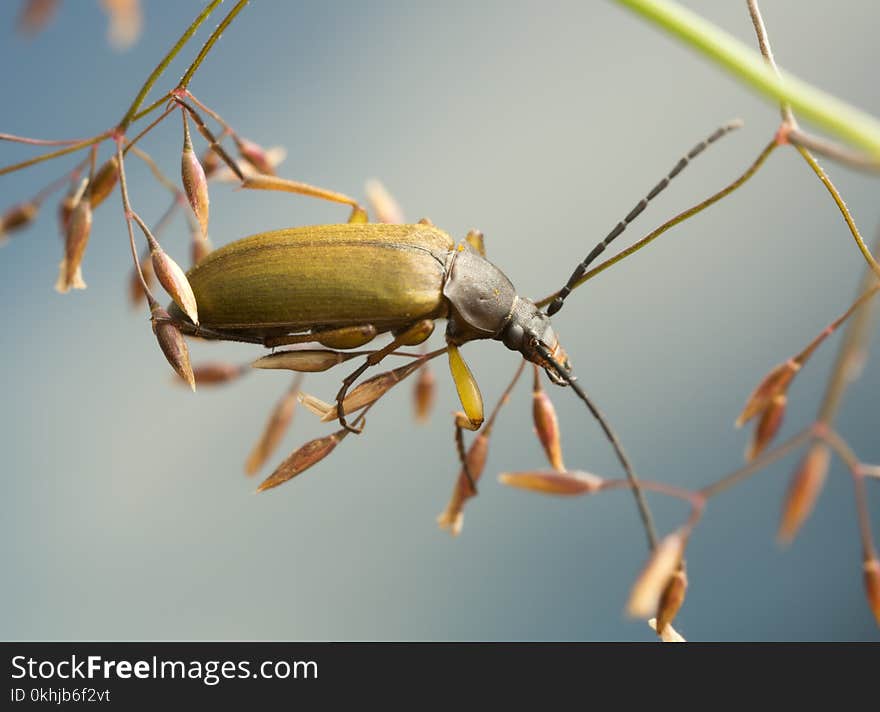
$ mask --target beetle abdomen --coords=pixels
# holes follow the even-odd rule
[[[321,326],[372,324],[383,329],[445,315],[446,308],[442,293],[445,260],[454,243],[449,235],[429,225],[342,224],[290,228],[251,236],[217,249],[187,273],[197,301],[200,322],[207,327],[252,329],[284,327],[298,330]]]

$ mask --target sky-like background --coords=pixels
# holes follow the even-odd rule
[[[279,489],[257,496],[241,465],[288,376],[258,371],[233,387],[192,393],[175,386],[142,310],[132,311],[125,298],[130,261],[118,197],[99,208],[83,269],[89,290],[62,296],[52,291],[61,252],[52,204],[32,230],[17,236],[0,252],[1,392],[0,562],[4,579],[0,635],[5,639],[650,640],[650,630],[622,614],[626,595],[647,554],[632,499],[625,492],[565,501],[507,489],[494,482],[498,472],[546,466],[531,427],[529,389],[523,384],[499,419],[480,496],[467,507],[463,534],[454,541],[433,521],[446,504],[457,470],[450,418],[457,401],[446,368],[438,361],[439,401],[430,425],[413,424],[408,386],[373,410],[364,436],[348,438],[324,463]],[[414,220],[425,215],[456,237],[475,225],[485,231],[489,254],[526,296],[540,297],[564,283],[574,265],[691,146],[729,118],[742,116],[747,126],[698,159],[620,241],[631,240],[738,176],[773,134],[778,110],[636,18],[608,2],[253,2],[228,30],[191,87],[247,137],[289,150],[281,174],[362,197],[365,179],[380,176]],[[731,426],[747,394],[768,368],[796,351],[849,303],[863,265],[834,205],[794,151],[779,151],[746,188],[577,291],[554,322],[581,380],[613,422],[642,476],[696,488],[739,466],[747,435]],[[817,510],[788,550],[774,543],[780,504],[795,458],[789,458],[711,503],[687,550],[691,588],[677,626],[695,640],[878,640],[878,630],[865,603],[851,479],[835,462]],[[126,54],[110,49],[96,2],[64,2],[56,22],[32,41],[14,35],[15,2],[0,9],[0,131],[42,137],[89,136],[117,122],[140,83],[203,3],[146,1],[144,38]],[[776,56],[783,66],[879,115],[876,2],[764,2]],[[244,192],[220,184],[211,190],[211,235],[216,245],[269,228],[344,220],[345,210],[305,198]],[[576,398],[554,386],[568,465],[610,476],[620,474],[611,450]],[[880,461],[877,424],[880,371],[873,356],[840,413],[839,428],[865,460]],[[822,348],[794,385],[783,437],[810,423],[838,340]],[[465,348],[487,401],[493,401],[513,372],[518,356],[488,341]],[[877,179],[828,165],[866,235],[878,226]],[[1,178],[0,208],[31,195],[74,162],[70,159]],[[152,223],[168,201],[142,165],[128,161],[134,207]],[[753,42],[745,3],[689,3],[732,34]],[[179,166],[180,122],[175,118],[143,143],[170,174]],[[193,359],[252,359],[257,347],[196,344]],[[324,430],[303,410],[274,460]],[[651,497],[660,529],[671,532],[686,514],[681,504]],[[179,218],[163,242],[184,263],[188,234]],[[328,399],[343,373],[308,378],[306,389]],[[25,159],[34,150],[3,143],[0,164]],[[158,85],[169,89],[196,51],[195,44]],[[872,520],[880,525],[878,487],[870,482]]]

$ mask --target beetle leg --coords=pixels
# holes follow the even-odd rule
[[[358,433],[361,431],[348,425],[345,415],[343,403],[349,389],[360,376],[371,366],[378,364],[388,355],[402,346],[412,346],[423,342],[432,334],[434,327],[433,320],[425,319],[418,322],[396,334],[393,340],[386,346],[369,354],[361,366],[343,380],[342,386],[336,396],[337,412],[337,417],[341,426],[350,432]]]
[[[194,324],[187,320],[178,319],[173,316],[166,320],[173,324],[178,328],[181,333],[188,336],[210,340],[230,341],[235,342],[257,344],[263,345],[265,338],[252,332],[242,331],[214,329]],[[156,321],[162,321],[161,318]]]
[[[241,184],[243,188],[251,189],[283,191],[313,197],[331,202],[349,205],[353,209],[348,222],[353,223],[368,223],[368,213],[352,198],[344,194],[314,186],[305,183],[263,174],[258,174],[251,176],[246,176]]]
[[[378,333],[378,329],[371,324],[313,331],[306,333],[268,337],[264,339],[264,346],[271,348],[283,345],[317,342],[326,347],[336,349],[348,349],[357,348],[366,344],[373,340]]]
[[[455,426],[476,432],[481,426],[484,419],[483,402],[479,388],[469,368],[463,359],[457,346],[452,343],[448,343],[448,353],[450,369],[464,412],[456,415]]]

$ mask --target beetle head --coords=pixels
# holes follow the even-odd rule
[[[561,376],[543,354],[549,354],[554,361],[570,373],[571,367],[566,353],[560,344],[548,316],[537,308],[532,302],[519,298],[516,303],[510,318],[498,338],[510,349],[521,353],[525,359],[544,368],[552,381],[558,385],[566,385],[567,381]]]

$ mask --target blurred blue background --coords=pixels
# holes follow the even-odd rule
[[[192,394],[174,385],[142,310],[131,311],[125,296],[131,258],[116,196],[98,210],[83,270],[89,290],[60,297],[53,290],[61,248],[51,203],[32,230],[17,236],[0,252],[0,320],[2,324],[0,551],[5,586],[0,633],[6,639],[651,640],[648,627],[623,615],[624,599],[647,554],[633,501],[627,492],[564,501],[507,489],[494,481],[498,472],[546,466],[531,426],[529,389],[523,384],[499,420],[480,497],[468,504],[462,536],[453,541],[433,521],[447,502],[457,470],[450,413],[458,406],[446,368],[438,360],[439,400],[430,425],[414,425],[407,385],[374,409],[363,437],[351,437],[324,463],[277,490],[257,496],[241,465],[288,376],[257,371],[236,386]],[[289,149],[280,174],[361,196],[366,178],[381,177],[413,220],[425,215],[456,237],[476,225],[486,233],[489,254],[526,296],[540,297],[561,285],[577,262],[690,147],[725,120],[740,115],[747,126],[698,159],[620,241],[626,243],[725,184],[744,170],[776,130],[778,110],[633,16],[609,3],[252,2],[225,35],[193,82],[191,90],[251,139]],[[642,476],[696,488],[739,466],[748,434],[731,427],[748,393],[768,368],[796,351],[849,304],[863,264],[832,201],[795,152],[782,149],[744,189],[576,292],[555,323],[581,380],[613,422]],[[879,639],[864,597],[851,479],[836,462],[816,512],[787,551],[774,543],[781,498],[796,458],[789,458],[711,503],[687,550],[691,587],[676,626],[692,640]],[[97,3],[64,2],[55,23],[31,41],[13,32],[17,3],[5,3],[0,15],[1,130],[48,139],[91,135],[117,122],[142,81],[203,3],[146,1],[144,37],[123,55],[109,48]],[[779,64],[877,115],[878,8],[868,0],[826,4],[781,0],[763,5]],[[344,220],[345,209],[300,197],[243,192],[218,184],[211,191],[211,235],[216,245],[265,229]],[[553,387],[568,466],[611,476],[620,474],[610,449],[576,398]],[[877,402],[880,373],[873,355],[863,378],[846,398],[838,426],[864,460],[879,461]],[[824,347],[795,382],[783,437],[808,424],[816,409],[838,339]],[[487,401],[495,399],[516,366],[516,355],[489,341],[465,349]],[[827,164],[866,236],[878,226],[877,179]],[[74,161],[67,159],[2,178],[2,208],[35,193]],[[128,167],[134,207],[151,223],[166,209],[167,197],[138,160]],[[745,3],[687,3],[745,41],[754,42]],[[176,116],[143,143],[169,173],[178,171],[181,134]],[[274,462],[323,429],[302,409]],[[193,360],[254,358],[256,347],[195,344]],[[650,498],[662,532],[674,530],[686,514],[680,503]],[[179,218],[163,242],[182,264],[187,262],[187,230]],[[306,390],[329,399],[343,373],[307,378]],[[195,42],[158,85],[169,89],[196,51]],[[35,150],[4,143],[0,164],[23,160]],[[872,520],[880,522],[878,487],[870,482]]]

